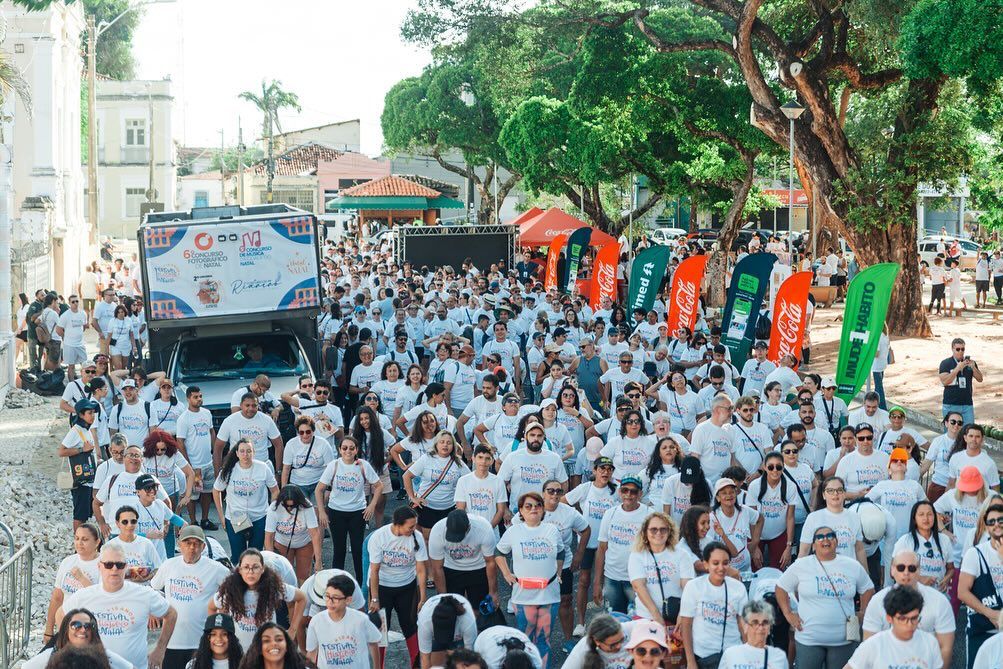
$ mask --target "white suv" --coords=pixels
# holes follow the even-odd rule
[[[942,243],[945,248],[949,248],[954,239],[958,239],[962,251],[961,260],[961,270],[974,270],[975,265],[982,248],[979,244],[969,240],[940,235],[931,235],[922,238],[918,243],[918,250],[921,261],[925,266],[931,265],[938,252],[938,245]]]

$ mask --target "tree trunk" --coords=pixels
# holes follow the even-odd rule
[[[727,259],[742,222],[742,214],[754,181],[754,168],[755,154],[742,156],[746,166],[746,172],[742,181],[733,187],[733,199],[718,237],[718,242],[708,261],[706,274],[709,278],[708,297],[709,306],[724,307],[727,288]]]

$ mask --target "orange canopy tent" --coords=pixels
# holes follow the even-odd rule
[[[559,235],[568,235],[575,230],[584,226],[591,227],[584,222],[555,207],[553,207],[532,218],[521,222],[519,242],[521,246],[547,246]],[[593,228],[590,245],[594,247],[601,247],[618,241],[608,234]]]
[[[508,224],[519,225],[536,217],[543,213],[543,210],[534,206],[521,214],[514,219],[508,222]]]

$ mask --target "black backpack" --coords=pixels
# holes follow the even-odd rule
[[[276,423],[284,442],[287,442],[297,435],[295,425],[296,416],[291,405],[283,400],[279,400],[281,406]]]
[[[61,367],[51,371],[47,371],[39,375],[37,379],[36,388],[39,394],[48,395],[61,395],[65,388],[65,372]]]

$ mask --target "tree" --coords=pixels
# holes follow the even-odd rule
[[[141,20],[143,13],[142,7],[127,12],[103,32],[97,42],[96,53],[96,70],[98,74],[116,80],[129,80],[135,78],[135,60],[131,50],[133,35]],[[86,15],[94,17],[95,25],[100,27],[103,22],[110,22],[127,10],[130,5],[129,0],[83,0],[83,8]],[[86,59],[87,39],[86,30],[81,37]]]
[[[273,80],[269,83],[262,79],[260,95],[250,91],[241,92],[238,97],[254,104],[263,115],[262,137],[267,139],[267,201],[271,203],[273,194],[272,187],[275,172],[274,155],[274,128],[282,133],[278,113],[280,109],[289,108],[301,111],[301,107],[297,95],[282,89],[280,80]]]

